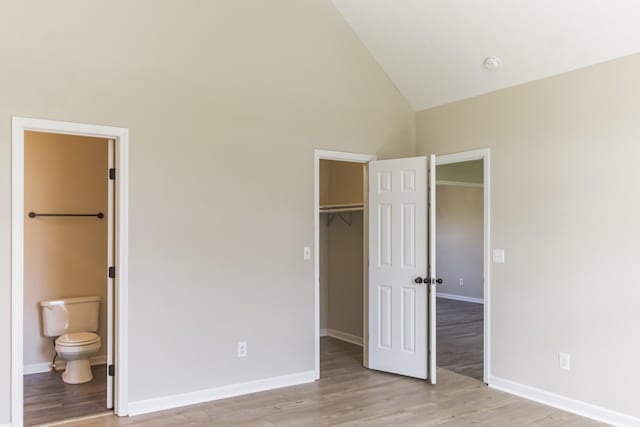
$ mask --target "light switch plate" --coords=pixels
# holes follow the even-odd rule
[[[310,260],[311,258],[311,248],[309,247],[304,247],[303,250],[303,256],[304,260]]]
[[[493,262],[496,263],[505,263],[505,253],[504,249],[494,249],[493,252]]]

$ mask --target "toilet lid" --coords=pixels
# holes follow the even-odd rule
[[[56,344],[67,345],[86,345],[95,343],[100,341],[100,338],[97,334],[89,332],[82,332],[76,333],[65,334],[56,339]]]

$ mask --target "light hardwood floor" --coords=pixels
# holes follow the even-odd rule
[[[28,375],[24,376],[24,426],[30,426],[53,422],[70,418],[91,415],[103,412],[109,412],[106,408],[106,365],[92,367],[94,379],[89,383],[74,385],[64,383],[61,378],[61,372],[50,372]]]
[[[439,367],[479,380],[483,380],[483,305],[441,298],[437,298],[437,363]]]
[[[442,369],[438,370],[439,380],[438,386],[432,386],[423,381],[364,369],[361,365],[362,348],[326,337],[322,339],[321,364],[321,378],[318,382],[228,399],[129,418],[119,418],[112,415],[70,424],[74,426],[224,426],[255,427],[290,426],[383,426],[421,427],[495,426],[583,427],[603,425],[580,417],[488,388],[479,381]]]

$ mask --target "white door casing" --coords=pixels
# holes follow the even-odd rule
[[[426,277],[427,270],[427,157],[411,158],[369,162],[369,249],[369,368],[423,379],[427,378],[428,339],[427,320],[428,284],[416,283],[415,279]]]
[[[436,288],[437,284],[436,259],[436,159],[435,155],[430,155],[429,157],[428,204],[428,246],[429,272],[428,277],[429,284],[427,285],[429,289],[429,293],[428,297],[429,303],[428,311],[429,315],[429,343],[428,347],[429,373],[429,380],[431,384],[436,384],[437,374],[436,347]]]
[[[107,367],[114,365],[114,339],[114,278],[110,278],[106,273],[107,281],[107,299],[106,303],[107,315]],[[108,188],[107,232],[108,236],[107,261],[107,268],[114,265],[114,182],[110,177],[110,171],[105,171],[105,176]],[[106,384],[107,388],[106,395],[106,407],[113,410],[113,378],[107,368],[106,373]],[[115,168],[114,164],[115,158],[115,141],[109,139],[108,144],[108,169]]]
[[[23,426],[23,312],[24,228],[24,134],[26,130],[89,136],[101,138],[113,139],[115,147],[114,160],[118,178],[114,186],[113,202],[114,233],[117,238],[114,245],[114,261],[117,267],[118,280],[113,283],[115,328],[112,335],[115,353],[113,361],[117,364],[117,376],[114,381],[114,412],[120,416],[128,416],[128,236],[129,130],[125,128],[18,117],[12,117],[12,225],[11,252],[12,256],[11,285],[11,425],[17,427]]]

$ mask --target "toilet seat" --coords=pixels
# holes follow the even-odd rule
[[[84,346],[94,344],[100,342],[100,338],[97,334],[89,332],[81,332],[77,333],[73,333],[67,334],[62,335],[55,340],[55,344],[60,346],[69,347]]]

